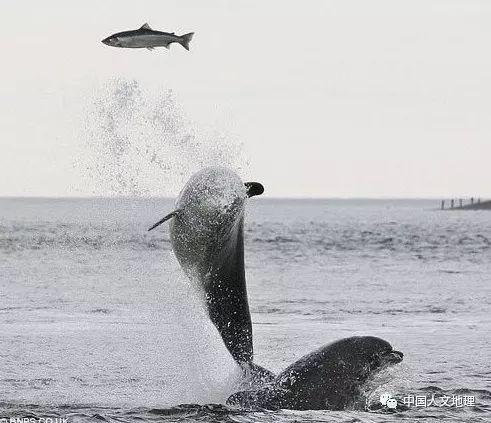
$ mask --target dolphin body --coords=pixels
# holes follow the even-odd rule
[[[175,35],[175,33],[169,33],[154,30],[146,23],[138,29],[116,33],[102,40],[103,43],[109,46],[125,48],[145,48],[152,50],[156,47],[164,47],[168,49],[171,43],[179,43],[187,50],[189,50],[189,43],[195,33],[190,33],[179,36]]]
[[[377,373],[391,365],[401,362],[403,357],[402,353],[394,350],[389,343],[377,337],[363,336],[342,339],[322,347],[298,360],[282,372],[271,382],[265,383],[261,386],[255,386],[251,389],[233,394],[227,399],[227,404],[249,409],[265,409],[274,410],[283,409],[306,410],[341,410],[355,407],[357,401],[363,396],[363,387],[367,381]]]
[[[232,171],[222,166],[204,169],[192,176],[181,192],[176,202],[176,209],[154,224],[150,231],[169,219],[172,248],[181,266],[190,279],[196,282],[203,293],[209,317],[219,332],[227,349],[244,372],[244,382],[236,393],[229,397],[227,404],[252,409],[326,409],[339,410],[351,406],[360,394],[362,387],[373,374],[386,367],[402,361],[403,353],[394,350],[389,343],[379,338],[367,336],[346,338],[324,346],[300,359],[277,376],[253,362],[252,326],[247,297],[244,263],[244,208],[248,198],[263,193],[264,187],[258,182],[244,182]]]
[[[256,182],[243,183],[235,173],[226,168],[217,167],[204,169],[192,176],[181,192],[176,202],[176,209],[151,227],[150,231],[170,218],[170,234],[173,251],[182,267],[191,280],[196,281],[203,292],[210,318],[219,331],[226,346],[235,360],[242,365],[253,362],[252,326],[247,298],[244,262],[244,248],[243,233],[245,200],[249,197],[262,194],[264,187]]]

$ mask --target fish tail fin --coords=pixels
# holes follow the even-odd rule
[[[185,49],[189,51],[189,43],[192,39],[194,34],[193,32],[191,33],[185,34],[180,37],[181,39],[180,43]]]

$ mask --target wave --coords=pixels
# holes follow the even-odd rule
[[[246,237],[247,248],[269,254],[278,254],[295,259],[306,257],[318,257],[330,252],[355,253],[367,258],[383,257],[387,254],[399,254],[415,260],[433,260],[442,262],[450,260],[478,260],[490,258],[481,256],[491,252],[491,245],[488,238],[480,234],[471,234],[461,238],[445,232],[422,234],[418,236],[406,234],[395,236],[377,233],[367,234],[355,231],[326,231],[322,224],[307,231],[301,231],[296,227],[263,229],[263,231],[252,229],[247,232],[254,232],[254,237]],[[52,249],[54,248],[71,249],[79,248],[97,250],[108,248],[124,248],[134,250],[170,250],[170,239],[167,231],[148,233],[142,223],[133,225],[95,224],[87,224],[48,222],[29,223],[13,222],[0,226],[0,251],[10,252],[14,251]],[[444,268],[439,271],[448,274],[463,273],[459,270]]]
[[[139,231],[132,231],[128,228],[86,225],[61,225],[50,223],[44,224],[17,224],[0,227],[0,251],[9,252],[16,252],[26,250],[37,250],[52,249],[71,250],[78,249],[99,250],[107,248],[124,248],[132,250],[170,250],[170,239],[167,233],[147,234],[143,228]]]
[[[263,410],[247,411],[220,404],[182,404],[165,408],[138,407],[126,408],[101,407],[94,405],[59,405],[55,406],[12,403],[0,403],[0,419],[21,418],[32,418],[36,419],[49,417],[53,419],[52,423],[62,423],[63,417],[70,422],[77,421],[132,422],[136,421],[149,422],[253,422],[360,422],[373,423],[391,421],[434,421],[437,416],[444,421],[457,422],[485,422],[491,411],[491,392],[484,389],[460,388],[445,390],[436,386],[425,386],[415,390],[409,395],[429,398],[434,397],[437,401],[443,397],[454,397],[465,396],[474,398],[474,405],[458,407],[433,405],[422,407],[404,405],[404,398],[410,396],[406,393],[393,393],[393,397],[398,401],[398,409],[394,411],[382,406],[378,398],[379,392],[375,391],[376,395],[366,398],[364,409],[339,411],[303,411],[285,410],[273,411]]]

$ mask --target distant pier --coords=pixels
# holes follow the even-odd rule
[[[446,200],[442,200],[440,206],[440,210],[491,210],[491,200],[486,200],[482,201],[481,198],[476,198],[472,197],[469,199],[462,199],[462,198]]]

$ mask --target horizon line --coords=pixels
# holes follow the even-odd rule
[[[280,200],[383,200],[387,201],[392,200],[415,200],[436,201],[465,200],[476,199],[485,200],[491,197],[467,196],[442,196],[438,197],[434,196],[428,197],[423,196],[421,197],[409,196],[405,197],[401,196],[336,196],[328,197],[306,196],[293,196],[289,197],[281,196],[271,196],[267,195],[256,198],[259,200],[263,199]],[[140,199],[145,200],[156,199],[175,200],[178,196],[154,196],[122,195],[98,195],[76,196],[57,196],[35,195],[0,195],[0,199],[38,199],[67,200],[71,199],[75,200],[102,199]]]

